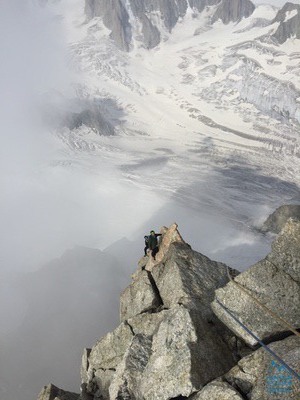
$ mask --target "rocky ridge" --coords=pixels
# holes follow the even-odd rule
[[[131,51],[133,40],[134,39],[143,44],[144,48],[151,49],[159,45],[159,43],[167,37],[166,34],[171,33],[173,29],[187,13],[190,8],[196,15],[200,13],[207,7],[213,6],[210,19],[210,24],[213,24],[219,20],[226,24],[233,22],[238,22],[242,19],[251,16],[255,9],[255,5],[249,0],[172,0],[168,1],[162,0],[129,0],[125,2],[118,0],[104,1],[106,0],[85,0],[85,13],[88,20],[98,17],[102,18],[105,26],[111,31],[110,36],[119,48],[126,51]],[[276,27],[270,37],[278,43],[281,44],[291,37],[300,38],[300,6],[291,2],[287,2],[278,12],[274,20],[269,22],[270,26],[274,24]]]
[[[277,14],[273,22],[279,24],[277,29],[272,36],[278,43],[282,44],[288,39],[292,37],[300,39],[300,5],[297,5],[290,2],[287,2],[283,7]]]
[[[263,314],[229,279],[227,266],[209,259],[203,255],[194,251],[182,240],[175,223],[168,229],[162,228],[163,235],[157,260],[143,258],[136,273],[132,277],[132,284],[121,294],[121,323],[116,329],[99,340],[92,349],[85,349],[82,360],[81,376],[82,380],[82,392],[77,400],[122,400],[157,399],[230,400],[237,399],[266,400],[273,399],[275,394],[277,399],[294,400],[299,398],[299,382],[263,349],[252,350],[256,344],[216,305],[216,298],[258,335],[271,341],[270,347],[295,371],[300,370],[299,338],[283,329]],[[300,329],[299,307],[300,221],[289,220],[282,232],[273,244],[272,252],[264,260],[242,273],[230,271],[236,281],[245,286],[277,313],[285,313],[285,319]],[[54,397],[45,388],[38,400],[74,400],[73,394],[62,392]]]
[[[111,31],[110,37],[122,50],[129,51],[131,48],[133,38],[142,43],[145,48],[150,49],[156,47],[163,39],[174,28],[181,18],[184,18],[189,8],[195,13],[200,13],[208,6],[218,6],[212,16],[211,22],[213,23],[220,19],[223,23],[236,22],[251,15],[255,8],[254,4],[249,0],[171,0],[167,1],[163,0],[130,0],[126,2],[119,0],[85,0],[85,12],[88,20],[97,17],[101,17],[105,26]]]

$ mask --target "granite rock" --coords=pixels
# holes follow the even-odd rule
[[[151,311],[155,310],[162,305],[160,296],[155,285],[152,280],[150,275],[148,271],[142,270],[136,274],[132,283],[125,289],[121,295],[120,302],[120,315],[121,321],[127,320],[129,318],[147,311]]]
[[[239,361],[238,365],[229,371],[225,376],[226,381],[239,390],[243,394],[245,398],[251,398],[251,400],[272,400],[276,398],[287,400],[298,400],[300,396],[300,382],[292,375],[270,354],[262,348]],[[299,337],[292,336],[283,340],[275,342],[269,345],[270,349],[276,353],[288,366],[299,373],[300,367],[300,354]]]
[[[240,393],[227,383],[221,380],[217,380],[212,382],[207,385],[199,392],[193,395],[188,399],[192,400],[244,400]]]
[[[282,232],[273,243],[271,252],[267,257],[236,277],[234,281],[243,286],[251,295],[245,292],[233,282],[230,282],[223,288],[216,290],[216,298],[212,303],[212,307],[217,317],[223,321],[233,332],[239,336],[249,344],[253,346],[257,345],[257,341],[235,322],[216,301],[217,299],[239,319],[243,323],[261,339],[266,339],[270,340],[277,335],[290,330],[287,326],[283,325],[266,312],[262,307],[255,302],[251,296],[253,296],[278,315],[284,317],[284,319],[296,328],[300,328],[300,245],[300,223],[290,220],[285,226]]]
[[[290,218],[294,219],[295,220],[300,220],[300,205],[283,205],[276,209],[267,219],[263,224],[262,228],[260,229],[264,232],[272,232],[277,234],[281,231],[288,220]]]

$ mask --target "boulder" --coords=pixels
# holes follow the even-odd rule
[[[156,313],[145,313],[141,314],[129,319],[127,322],[131,327],[134,334],[143,334],[149,336],[153,336],[158,327],[162,321],[165,317],[166,313],[168,313],[168,310],[161,310],[160,312]]]
[[[236,366],[225,375],[225,380],[241,392],[247,398],[251,398],[251,400],[272,400],[276,399],[293,400],[298,400],[300,397],[300,382],[292,375],[270,354],[261,348],[238,362],[240,363]],[[299,337],[292,336],[283,340],[275,342],[269,345],[270,349],[283,359],[284,362],[295,371],[300,371],[300,354]]]
[[[188,398],[192,400],[238,400],[242,399],[261,400],[271,400],[275,399],[294,400],[298,400],[300,392],[300,383],[297,378],[293,375],[278,361],[269,353],[265,349],[261,348],[240,360],[237,365],[222,377],[210,383],[197,393]],[[290,368],[299,373],[300,367],[300,355],[299,338],[292,336],[283,340],[275,342],[269,345],[269,348],[287,364]]]
[[[217,299],[239,319],[243,323],[261,339],[271,339],[284,332],[289,331],[288,327],[279,322],[270,315],[260,306],[255,302],[251,296],[254,297],[274,312],[281,316],[292,325],[297,328],[300,328],[300,248],[300,223],[290,220],[286,225],[282,232],[273,243],[271,252],[267,257],[236,277],[234,281],[243,286],[252,295],[250,296],[233,282],[229,282],[225,287],[216,290],[216,297],[212,304],[213,311],[232,331],[252,346],[257,345],[257,341],[251,336],[238,324],[226,312],[216,301]]]
[[[155,285],[152,281],[148,271],[142,270],[135,274],[133,282],[125,289],[121,295],[120,302],[120,317],[121,321],[127,320],[129,318],[147,311],[155,310],[162,305],[160,296]]]
[[[125,353],[134,335],[131,326],[126,323],[121,323],[113,332],[109,333],[96,343],[96,345],[90,350],[85,350],[82,358],[81,375],[81,380],[87,394],[108,395],[108,390],[117,366],[122,360]]]
[[[143,378],[143,373],[151,355],[152,341],[151,337],[141,334],[137,334],[133,339],[131,344],[124,356],[123,360],[119,365],[109,390],[109,400],[126,399],[130,399],[130,400],[143,398],[140,390]]]
[[[213,379],[221,375],[223,371],[230,369],[230,365],[233,365],[232,356],[228,348],[221,338],[212,331],[207,323],[195,312],[189,310],[182,306],[177,306],[168,312],[153,337],[152,346],[152,352],[143,373],[143,377],[140,388],[143,398],[148,399],[160,399],[165,400],[182,396],[188,396],[200,388]]]
[[[114,331],[108,334],[103,338],[97,342],[93,349],[85,349],[82,357],[81,376],[81,380],[87,394],[91,394],[101,396],[105,399],[109,399],[109,389],[114,377],[116,369],[120,365],[131,346],[131,343],[135,335],[143,335],[152,337],[157,328],[164,317],[166,310],[159,313],[144,313],[136,316],[123,323]]]
[[[49,384],[43,388],[38,397],[38,400],[79,400],[80,395],[75,393],[65,391],[61,389],[60,389],[52,384]]]
[[[174,307],[178,304],[183,304],[189,308],[201,308],[202,315],[212,315],[210,304],[214,297],[215,290],[225,285],[228,281],[227,268],[225,264],[213,261],[201,254],[192,250],[185,242],[172,242],[162,262],[153,267],[152,271],[152,275],[157,287],[164,306],[168,308]]]
[[[261,229],[264,232],[272,232],[277,234],[281,231],[288,220],[290,218],[294,219],[295,220],[300,220],[300,205],[283,205],[275,210],[267,219],[264,223]]]
[[[122,359],[124,354],[128,347],[133,337],[133,333],[131,327],[126,323],[121,323],[113,332],[109,333],[100,340],[97,343],[92,349],[88,359],[89,367],[95,370],[99,368],[106,369],[114,369],[119,363]]]
[[[179,396],[188,396],[202,387],[211,380],[229,370],[233,363],[231,352],[221,338],[211,330],[209,324],[200,317],[196,311],[191,311],[182,306],[177,305],[174,309],[162,311],[164,317],[155,330],[153,336],[148,336],[140,333],[135,336],[117,369],[110,387],[110,399],[115,400],[119,398],[138,399],[157,399],[165,400]]]
[[[245,399],[240,395],[240,393],[227,383],[221,380],[217,380],[212,382],[207,385],[199,392],[188,398],[191,400],[241,400]]]

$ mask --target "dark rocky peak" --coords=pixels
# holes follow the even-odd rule
[[[161,42],[162,36],[167,32],[171,33],[181,17],[182,19],[185,15],[189,7],[193,9],[195,13],[199,13],[203,11],[205,7],[220,5],[214,17],[215,21],[220,19],[225,23],[232,21],[237,21],[252,14],[255,7],[250,0],[144,0],[129,0],[125,2],[121,0],[85,0],[85,10],[87,18],[101,17],[106,27],[111,30],[110,36],[115,42],[119,48],[126,51],[130,50],[133,38],[142,43],[144,47],[150,49],[155,47]],[[130,16],[138,22],[137,26],[131,21]]]
[[[85,0],[85,12],[88,19],[91,19],[95,17],[103,17],[103,22],[108,29],[111,29],[111,37],[122,50],[129,51],[130,44],[132,37],[132,31],[131,26],[129,22],[129,15],[124,4],[123,0]]]
[[[169,32],[173,29],[177,22],[179,17],[183,17],[186,13],[187,7],[187,0],[166,0],[162,1],[152,0],[131,0],[130,3],[133,14],[137,17],[141,18],[146,15],[151,15],[151,13],[159,11],[161,15],[161,18],[165,26]]]
[[[274,39],[280,44],[284,43],[288,39],[292,37],[300,38],[300,6],[289,2],[284,5],[284,7],[280,10],[279,10],[275,18],[272,22],[274,23],[279,22],[279,25],[276,31],[272,36],[273,40]]]
[[[297,5],[293,3],[289,2],[287,2],[278,12],[276,16],[273,21],[274,22],[283,22],[288,18],[290,13],[296,11],[298,14],[300,10],[300,5]],[[293,13],[296,14],[295,12]]]
[[[206,6],[213,6],[218,4],[222,1],[220,0],[189,0],[189,4],[191,8],[200,12],[202,12]]]
[[[238,22],[243,18],[247,18],[253,13],[255,9],[255,5],[249,0],[222,0],[219,5],[212,19],[212,23],[213,23],[220,19],[225,25],[231,22]]]

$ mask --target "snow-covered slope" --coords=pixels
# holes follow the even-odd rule
[[[275,43],[272,35],[278,30],[277,9],[267,5],[258,6],[250,16],[237,22],[224,24],[221,20],[211,23],[217,9],[215,5],[200,12],[190,6],[169,33],[165,32],[164,40],[151,51],[133,36],[130,53],[120,50],[100,16],[88,20],[79,6],[76,19],[65,19],[70,39],[71,66],[79,71],[82,79],[77,91],[79,99],[105,105],[102,112],[113,125],[116,133],[113,137],[101,136],[85,125],[72,130],[66,128],[57,130],[57,134],[75,155],[82,152],[95,171],[98,159],[107,159],[121,171],[122,179],[144,188],[150,188],[160,193],[170,194],[190,207],[201,208],[205,205],[214,212],[238,216],[238,220],[245,222],[257,215],[258,208],[267,205],[273,207],[285,200],[293,201],[299,197],[300,148],[299,139],[300,103],[300,39],[290,37],[282,44]],[[125,7],[130,12],[130,2],[125,2]]]

